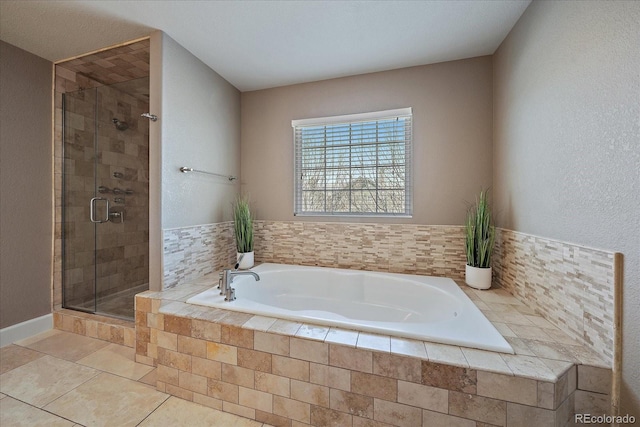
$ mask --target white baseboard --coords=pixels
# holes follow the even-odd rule
[[[51,313],[40,317],[32,319],[1,329],[0,330],[0,347],[6,346],[18,341],[32,336],[53,329],[53,314]]]

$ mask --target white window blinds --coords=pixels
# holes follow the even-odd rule
[[[294,175],[295,179],[294,215],[345,215],[412,216],[412,176],[411,172],[412,142],[412,108],[401,109],[334,117],[297,120],[293,120],[295,155]]]

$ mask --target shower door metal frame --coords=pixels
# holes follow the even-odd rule
[[[66,167],[66,163],[67,123],[67,93],[62,93],[62,142],[61,146],[62,164],[61,205],[61,279],[62,300],[61,303],[62,307],[83,312],[95,314],[97,311],[97,293],[96,260],[95,249],[97,236],[94,224],[93,239],[94,252],[93,267],[93,309],[86,308],[78,305],[67,305],[67,287],[65,270],[67,250],[66,221],[67,218],[66,205],[65,201],[67,196],[66,189],[67,184]],[[97,105],[97,88],[81,89],[82,90],[92,90],[95,92],[96,100],[94,100],[94,118],[93,143],[94,151],[97,150]],[[97,153],[94,153],[94,196],[97,182],[97,176],[95,163],[97,162]],[[90,219],[93,223],[93,205],[90,205],[91,214]],[[95,197],[90,202],[92,204]]]

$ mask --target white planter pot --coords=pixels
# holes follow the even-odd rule
[[[239,263],[239,269],[243,269],[243,270],[252,268],[254,265],[254,252],[252,251],[253,252],[243,253],[237,253],[237,259],[236,257],[237,262],[239,260],[241,255],[244,255]]]
[[[466,265],[465,274],[465,280],[466,284],[474,288],[483,290],[491,288],[492,271],[491,267],[487,268],[471,267],[473,266]]]

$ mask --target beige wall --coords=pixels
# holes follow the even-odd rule
[[[183,166],[222,174],[239,175],[240,167],[240,94],[238,90],[163,32],[161,40],[161,114],[158,122],[161,126],[162,162],[162,229],[172,228],[217,222],[230,219],[231,204],[239,187],[225,179],[201,174],[183,174],[178,169]],[[152,44],[156,42],[158,36],[153,36]],[[155,50],[152,45],[152,64]]]
[[[491,186],[492,144],[492,67],[491,56],[471,59],[269,89],[241,93],[241,148],[242,190],[250,195],[258,218],[265,220],[293,220],[293,141],[291,120],[412,107],[413,111],[414,159],[414,214],[412,219],[390,218],[387,222],[402,222],[422,224],[463,224],[467,201],[472,201],[476,192],[483,186]],[[385,222],[380,219],[364,218],[348,218],[345,222]],[[315,221],[319,218],[299,217],[298,219]],[[321,220],[336,220],[322,216]]]
[[[640,416],[640,265],[640,77],[640,2],[533,2],[498,50],[494,58],[494,190],[500,225],[510,229],[603,249],[622,252],[625,258],[624,277],[623,413],[630,412]]]
[[[0,43],[0,329],[50,313],[51,308],[52,254],[52,138],[51,132],[52,82],[52,63],[1,41]]]

